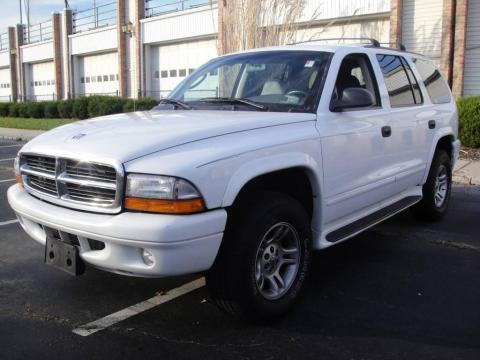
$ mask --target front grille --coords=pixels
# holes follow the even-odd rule
[[[120,191],[123,187],[123,175],[110,165],[42,155],[32,154],[25,154],[21,156],[20,167],[26,189],[33,194],[60,204],[79,209],[113,213],[120,209],[121,197]]]
[[[112,167],[103,165],[81,162],[73,160],[66,160],[66,173],[73,178],[95,180],[116,182],[116,171]]]
[[[52,179],[47,178],[43,178],[40,176],[33,175],[29,175],[29,185],[36,190],[55,196],[59,195],[58,194],[56,183],[56,181]]]

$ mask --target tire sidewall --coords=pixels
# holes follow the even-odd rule
[[[287,205],[271,208],[269,212],[258,217],[254,223],[250,224],[249,228],[244,232],[243,239],[244,243],[248,245],[246,267],[242,269],[242,273],[248,275],[242,280],[244,290],[250,304],[254,312],[260,312],[260,317],[267,318],[278,316],[286,312],[298,298],[308,273],[312,253],[311,242],[312,242],[308,219],[305,213],[301,207],[291,203]],[[294,280],[289,290],[280,299],[272,300],[266,299],[260,292],[257,286],[255,278],[255,270],[257,251],[266,232],[274,225],[281,222],[288,223],[294,227],[298,234],[300,243],[300,265]]]

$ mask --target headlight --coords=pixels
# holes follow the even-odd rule
[[[177,214],[193,213],[205,210],[204,202],[199,192],[192,184],[185,180],[173,177],[155,175],[135,174],[129,174],[127,177],[126,187],[125,208],[131,210],[149,212]]]
[[[20,170],[20,159],[18,154],[14,160],[14,171],[16,182],[21,186],[23,186],[23,181]]]

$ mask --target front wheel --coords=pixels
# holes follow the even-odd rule
[[[235,315],[242,315],[254,322],[262,322],[271,321],[285,314],[295,302],[302,288],[308,271],[311,254],[311,239],[310,222],[304,209],[296,200],[286,195],[274,193],[259,193],[240,203],[232,210],[224,239],[215,263],[206,276],[208,289],[212,298],[219,308],[228,313]]]
[[[423,187],[423,199],[412,208],[412,212],[416,218],[418,218],[422,220],[433,221],[441,219],[445,214],[447,210],[450,198],[452,181],[452,170],[450,157],[445,150],[437,150],[433,159],[427,180]]]

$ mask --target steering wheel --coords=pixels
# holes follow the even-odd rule
[[[293,90],[291,91],[290,91],[285,95],[289,96],[287,95],[295,96],[301,98],[306,98],[308,96],[307,92],[298,90]]]

